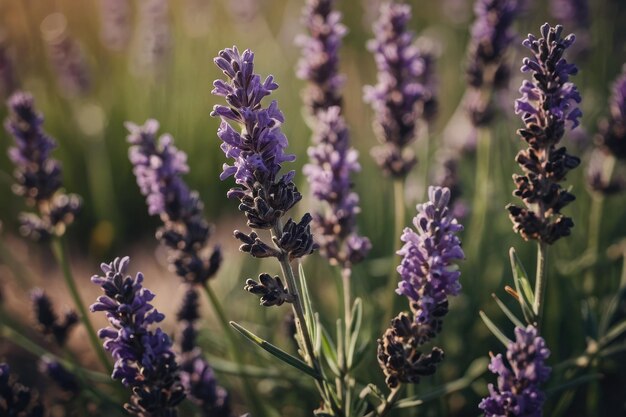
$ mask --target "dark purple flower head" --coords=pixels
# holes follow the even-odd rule
[[[80,384],[75,374],[69,371],[58,361],[48,356],[43,356],[39,363],[40,372],[44,374],[53,381],[55,385],[65,392],[74,395],[78,395],[80,392]]]
[[[414,42],[414,35],[407,28],[411,15],[410,5],[389,2],[381,5],[380,16],[374,27],[376,38],[368,42],[368,49],[373,52],[378,70],[378,83],[374,86],[365,86],[364,99],[371,104],[375,114],[374,128],[382,146],[373,149],[372,153],[378,164],[386,173],[394,177],[405,177],[416,162],[415,154],[406,146],[416,139],[416,128],[418,121],[424,117],[424,102],[430,98],[430,93],[424,83],[427,72],[426,63],[430,62],[423,59],[420,51]]]
[[[309,31],[309,36],[302,35],[296,38],[296,42],[302,49],[302,55],[298,63],[297,74],[298,78],[309,81],[303,95],[305,103],[310,113],[314,115],[319,109],[326,109],[332,106],[341,106],[343,99],[341,93],[341,88],[344,83],[345,77],[339,74],[339,50],[347,29],[341,22],[342,17],[341,13],[333,9],[335,0],[308,0],[303,9],[303,23]]]
[[[130,143],[129,156],[141,192],[146,198],[149,214],[159,215],[164,225],[157,231],[157,236],[170,250],[170,264],[177,274],[187,282],[199,284],[205,282],[216,274],[222,259],[219,247],[215,247],[211,253],[207,253],[208,243],[212,229],[203,216],[203,205],[197,192],[189,190],[181,176],[189,171],[186,161],[188,155],[174,147],[172,136],[164,134],[157,138],[159,123],[151,118],[142,127],[127,121],[126,126],[130,132],[126,140]]]
[[[516,101],[515,107],[516,113],[521,114],[525,127],[517,131],[530,147],[517,153],[516,159],[525,175],[514,175],[514,181],[517,187],[513,194],[522,199],[527,207],[523,208],[511,204],[507,206],[515,231],[519,232],[525,240],[532,239],[551,244],[562,237],[569,235],[573,223],[571,219],[562,215],[559,211],[576,198],[560,186],[568,171],[579,165],[580,159],[567,153],[565,147],[557,147],[565,133],[567,124],[576,127],[582,114],[577,104],[582,100],[575,85],[568,78],[578,72],[576,66],[567,62],[562,54],[575,40],[574,34],[561,38],[563,28],[560,26],[552,27],[546,23],[541,28],[542,38],[537,38],[530,33],[523,43],[532,53],[532,57],[523,59],[522,72],[532,72],[533,81],[524,80],[520,89],[522,97]]]
[[[327,109],[319,109],[315,115],[316,123],[314,128],[313,141],[314,145],[307,149],[311,163],[304,165],[303,171],[310,183],[312,195],[319,200],[327,203],[327,210],[321,210],[314,214],[314,229],[317,241],[320,245],[320,252],[333,263],[347,266],[365,258],[371,247],[369,240],[356,233],[356,216],[359,211],[359,197],[352,189],[351,173],[360,171],[357,151],[350,147],[348,129],[342,116],[340,107],[334,106]]]
[[[227,106],[217,104],[210,115],[222,118],[218,134],[223,143],[221,147],[227,157],[234,159],[233,166],[225,164],[220,179],[225,179],[232,175],[240,186],[231,189],[227,195],[241,200],[239,209],[245,213],[250,227],[258,229],[273,229],[279,248],[292,259],[311,253],[315,248],[310,231],[310,215],[306,214],[298,224],[290,219],[283,229],[280,225],[283,215],[300,200],[301,196],[293,182],[294,170],[279,176],[282,163],[295,160],[295,156],[284,153],[289,142],[279,127],[284,119],[275,100],[267,107],[263,107],[261,100],[278,87],[270,75],[262,82],[260,76],[254,73],[254,55],[249,49],[240,54],[237,47],[221,50],[214,62],[223,72],[228,80],[215,80],[212,94],[226,98]],[[247,248],[251,251],[256,247],[248,243],[256,241],[256,235],[247,235],[237,232],[235,236],[244,242],[242,249]],[[239,132],[230,124],[240,127]]]
[[[43,407],[40,402],[29,388],[15,381],[15,378],[11,378],[9,365],[5,363],[0,363],[0,416],[38,417],[43,417],[45,413]]]
[[[105,276],[94,275],[91,279],[93,283],[101,286],[105,295],[98,298],[97,302],[90,306],[91,312],[104,311],[111,325],[99,331],[99,337],[105,340],[104,347],[116,360],[112,378],[121,380],[123,384],[133,389],[130,403],[124,406],[132,413],[138,415],[152,415],[175,416],[177,405],[186,397],[178,377],[178,367],[170,338],[159,328],[151,330],[153,324],[161,322],[165,317],[150,304],[155,295],[142,286],[143,276],[140,272],[134,278],[126,275],[129,262],[129,257],[115,259],[112,263],[100,265]]]
[[[599,133],[596,137],[596,141],[606,152],[610,153],[620,160],[626,160],[626,65],[624,65],[621,75],[615,81],[612,87],[612,92],[609,104],[610,115],[607,119],[603,119],[600,123],[599,129]]]
[[[448,206],[450,195],[450,189],[430,186],[428,192],[430,201],[424,204],[417,205],[418,214],[413,221],[415,230],[406,227],[401,237],[405,245],[396,253],[404,257],[397,269],[401,279],[396,292],[409,298],[416,315],[415,320],[421,324],[427,324],[440,315],[434,314],[442,303],[447,303],[448,296],[458,294],[461,288],[459,281],[460,273],[453,262],[464,259],[464,254],[457,235],[463,228],[450,214]]]
[[[508,345],[506,354],[507,364],[501,354],[492,357],[489,369],[498,376],[497,386],[489,384],[490,395],[481,401],[479,408],[484,411],[486,417],[510,416],[531,417],[541,417],[543,404],[545,397],[539,386],[546,382],[550,374],[550,368],[544,364],[550,353],[543,338],[539,336],[536,328],[530,325],[525,329],[517,327],[515,331],[515,340]]]
[[[38,326],[42,333],[46,335],[52,335],[59,346],[64,346],[70,331],[79,320],[76,312],[69,310],[64,315],[63,321],[60,320],[54,311],[52,303],[50,299],[42,289],[36,288],[31,293],[31,298]]]
[[[470,88],[465,104],[470,115],[471,120],[476,127],[486,125],[492,120],[495,110],[493,104],[493,92],[507,88],[510,75],[510,68],[505,59],[507,52],[516,36],[512,28],[512,24],[520,13],[523,6],[524,0],[477,0],[474,4],[474,10],[476,17],[471,29],[471,39],[469,44],[466,68],[466,77]]]
[[[206,360],[202,358],[201,354],[197,354],[182,363],[181,368],[181,382],[185,388],[190,400],[202,409],[203,415],[219,417],[231,417],[231,411],[228,392],[223,388],[219,386],[213,370]]]
[[[33,97],[29,94],[24,92],[16,92],[8,99],[9,115],[5,122],[5,128],[14,138],[15,146],[10,148],[8,152],[10,160],[15,164],[14,176],[17,182],[13,187],[14,193],[25,198],[27,203],[37,207],[39,214],[28,213],[21,216],[22,230],[25,235],[29,235],[39,239],[44,239],[54,235],[62,235],[68,225],[72,223],[81,208],[81,199],[76,195],[59,192],[62,185],[62,172],[60,163],[51,157],[51,153],[57,145],[54,139],[47,135],[42,128],[43,116],[35,110]]]

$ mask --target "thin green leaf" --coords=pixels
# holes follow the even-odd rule
[[[386,397],[378,387],[379,386],[373,385],[375,384],[370,383],[364,389],[363,388],[359,394],[359,398],[364,399],[365,399],[369,396],[372,396],[377,399],[381,403],[385,402],[386,401]]]
[[[312,340],[315,338],[316,332],[314,317],[314,313],[310,296],[302,263],[298,263],[298,276],[299,280],[302,304],[303,304],[305,316],[309,330],[310,335],[309,335]]]
[[[481,318],[486,325],[493,334],[503,343],[506,348],[512,341],[504,335],[504,334],[488,317],[483,311],[479,312]]]
[[[263,339],[246,329],[234,321],[230,321],[230,325],[244,336],[255,344],[268,352],[278,359],[313,377],[318,380],[322,379],[317,371],[304,362]]]
[[[546,395],[549,396],[553,395],[561,391],[563,391],[591,381],[600,379],[604,376],[598,372],[593,374],[585,375],[563,383],[553,387],[546,389]]]
[[[503,301],[498,298],[495,294],[492,294],[492,298],[493,297],[500,308],[504,313],[512,322],[516,327],[525,328],[526,326],[522,324],[522,323],[508,308],[504,303]]]
[[[598,342],[600,346],[606,346],[625,332],[626,332],[626,320],[624,320],[619,323],[611,327],[605,335]]]
[[[599,329],[599,335],[604,335],[608,330],[611,321],[619,305],[621,300],[626,297],[626,286],[619,289],[618,293],[613,296],[607,304],[606,308],[603,313],[600,320]]]
[[[510,248],[509,252],[512,271],[513,272],[515,288],[518,295],[518,300],[525,318],[530,323],[535,323],[537,320],[536,312],[534,310],[534,295],[526,272],[521,262],[517,256],[514,248]]]
[[[346,343],[350,343],[349,344],[346,355],[347,356],[346,360],[347,368],[351,370],[352,366],[356,347],[359,337],[359,335],[362,323],[363,310],[362,306],[362,302],[360,298],[356,298],[353,305],[352,312],[352,318],[351,329],[349,337],[346,337]]]
[[[323,355],[331,370],[335,375],[340,375],[338,364],[337,360],[338,360],[336,347],[335,346],[327,331],[324,327],[321,327],[321,348]]]
[[[353,356],[353,360],[351,365],[351,369],[352,369],[356,368],[365,357],[369,347],[370,347],[369,340],[369,339],[365,340],[361,343],[361,344],[356,350]]]

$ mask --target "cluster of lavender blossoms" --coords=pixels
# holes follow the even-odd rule
[[[4,363],[0,363],[0,416],[7,416],[34,417],[44,417],[45,411],[40,401],[35,396],[31,389],[17,382],[14,377],[11,377],[9,364]]]
[[[489,384],[489,396],[483,399],[479,405],[480,409],[484,411],[486,417],[512,416],[529,417],[541,417],[545,397],[539,386],[549,378],[550,368],[544,364],[550,353],[543,338],[539,336],[536,328],[529,324],[526,329],[518,327],[515,330],[515,340],[508,344],[506,356],[508,367],[500,353],[492,357],[489,367],[490,371],[498,375],[497,386]]]
[[[36,319],[39,329],[44,335],[51,335],[54,339],[57,345],[61,347],[65,346],[70,330],[78,323],[79,318],[74,310],[68,310],[65,313],[61,322],[54,310],[52,302],[42,289],[36,288],[31,293],[31,298]]]
[[[130,133],[126,140],[131,144],[129,155],[140,191],[146,197],[149,215],[159,215],[164,224],[157,232],[157,238],[169,248],[170,256],[169,262],[173,269],[186,283],[203,285],[215,275],[221,263],[222,258],[221,249],[217,245],[212,251],[208,251],[208,243],[213,227],[203,218],[203,205],[197,192],[189,190],[181,176],[189,171],[186,154],[175,147],[172,136],[165,134],[157,138],[159,123],[155,120],[148,120],[142,127],[127,121],[126,126]]]
[[[339,264],[345,269],[364,259],[371,248],[370,240],[356,233],[356,215],[360,211],[358,195],[352,189],[351,173],[360,171],[357,151],[350,146],[349,131],[342,114],[342,104],[343,98],[341,93],[344,77],[338,73],[339,61],[338,52],[347,29],[341,23],[341,13],[333,9],[334,0],[310,0],[305,4],[303,21],[309,32],[310,36],[301,36],[296,40],[302,48],[302,56],[298,64],[297,77],[308,81],[304,94],[304,101],[312,117],[313,145],[307,150],[311,162],[302,169],[311,186],[311,192],[316,199],[327,204],[327,210],[319,209],[313,216],[313,224],[316,240],[320,247],[320,253],[333,264]]]
[[[14,176],[17,182],[13,187],[13,191],[16,195],[24,197],[28,206],[35,206],[39,213],[24,213],[20,214],[21,232],[25,235],[37,240],[46,240],[54,236],[60,236],[64,234],[67,226],[73,222],[81,207],[81,198],[74,194],[66,194],[60,191],[62,184],[62,173],[61,164],[50,156],[56,145],[55,140],[46,134],[42,127],[44,117],[35,110],[33,97],[29,94],[24,92],[16,92],[8,99],[9,115],[5,123],[5,128],[13,137],[16,145],[8,150],[10,160],[15,164]]]
[[[288,142],[280,127],[284,119],[275,100],[267,107],[262,107],[261,100],[278,87],[270,75],[262,82],[259,75],[254,73],[254,53],[247,49],[241,55],[237,47],[221,50],[215,62],[227,77],[229,81],[215,80],[212,94],[226,98],[228,105],[216,105],[210,115],[221,118],[218,136],[222,141],[221,148],[227,157],[234,160],[233,165],[224,164],[221,180],[234,176],[237,187],[230,189],[227,195],[240,201],[239,209],[246,214],[248,226],[254,229],[272,230],[274,247],[262,241],[256,232],[246,233],[235,230],[235,237],[242,242],[240,249],[258,258],[275,257],[284,263],[311,254],[316,247],[310,229],[311,215],[306,213],[297,224],[291,217],[284,225],[281,218],[302,198],[293,181],[295,171],[280,175],[281,163],[295,161],[295,156],[284,153]],[[262,286],[257,285],[255,294],[263,295]],[[241,132],[236,131],[230,123],[241,125]],[[273,291],[269,286],[267,292]]]
[[[130,403],[125,404],[126,411],[138,416],[163,417],[173,417],[177,415],[176,407],[185,397],[185,392],[179,378],[178,366],[169,336],[159,328],[151,331],[150,326],[165,319],[149,302],[154,298],[154,294],[142,286],[143,274],[137,273],[136,278],[126,275],[129,262],[129,257],[115,259],[112,263],[100,265],[105,276],[94,275],[91,279],[93,283],[101,286],[106,295],[100,297],[90,308],[91,312],[104,311],[112,327],[99,330],[99,337],[105,340],[104,347],[116,359],[112,378],[120,380],[126,386],[132,388]]]
[[[626,65],[624,65],[621,75],[615,81],[612,87],[612,93],[609,102],[610,117],[601,120],[599,124],[599,132],[595,137],[595,141],[598,147],[592,154],[588,172],[588,182],[594,191],[604,194],[610,194],[623,191],[626,187],[626,181],[623,177],[607,175],[606,165],[610,165],[610,157],[614,158],[622,164],[626,161]]]
[[[434,97],[434,87],[431,83],[433,79],[431,67],[433,59],[429,54],[426,60],[414,41],[414,34],[407,29],[411,16],[411,9],[409,5],[390,2],[381,4],[379,20],[374,24],[375,39],[368,42],[368,49],[374,54],[378,72],[378,83],[374,86],[366,86],[364,90],[364,99],[371,104],[375,114],[374,129],[382,145],[374,148],[372,153],[377,163],[385,173],[395,178],[404,178],[417,161],[413,151],[408,146],[416,139],[419,120],[430,120],[434,115],[435,104]]]
[[[411,321],[405,312],[393,319],[391,326],[378,342],[378,360],[387,377],[387,384],[393,388],[400,382],[417,383],[420,376],[434,374],[436,364],[442,360],[443,352],[438,348],[434,348],[430,354],[424,355],[417,349],[436,336],[441,330],[443,317],[448,313],[448,296],[457,295],[461,288],[459,281],[460,274],[454,262],[465,258],[457,235],[463,228],[449,212],[450,189],[430,186],[428,192],[430,201],[417,205],[418,214],[413,221],[415,230],[406,227],[401,238],[405,245],[396,253],[404,257],[397,269],[402,278],[395,292],[408,298],[414,317]]]
[[[505,60],[506,54],[516,36],[511,27],[516,17],[520,14],[524,0],[476,0],[474,7],[476,18],[471,29],[471,39],[468,49],[466,72],[467,81],[469,85],[468,95],[465,103],[472,122],[475,126],[485,126],[492,120],[494,113],[492,95],[496,91],[506,89],[510,76],[509,64]]]
[[[516,160],[525,174],[513,176],[517,188],[513,193],[522,199],[527,206],[524,208],[511,204],[507,206],[515,230],[526,240],[533,239],[546,244],[552,244],[560,238],[569,235],[574,221],[560,213],[561,209],[576,198],[559,184],[568,172],[579,165],[581,159],[567,154],[566,147],[557,147],[566,130],[566,123],[576,127],[582,114],[577,105],[582,99],[575,85],[568,78],[578,72],[576,66],[567,62],[563,57],[563,53],[576,40],[573,34],[562,39],[562,26],[551,27],[547,22],[541,28],[541,39],[529,34],[522,44],[532,51],[532,58],[524,58],[521,72],[533,72],[533,81],[524,80],[520,89],[522,97],[516,101],[515,108],[516,113],[521,114],[525,126],[517,132],[530,147],[517,153]]]

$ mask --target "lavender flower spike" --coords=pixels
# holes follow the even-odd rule
[[[235,160],[232,166],[225,164],[220,179],[225,179],[233,175],[238,186],[230,190],[227,196],[239,199],[241,203],[239,209],[245,213],[250,227],[257,229],[273,229],[280,254],[260,240],[254,231],[249,235],[236,231],[235,236],[243,242],[241,249],[259,257],[276,256],[288,256],[289,260],[310,254],[315,248],[309,224],[312,219],[308,213],[297,223],[290,219],[282,227],[281,220],[284,214],[302,198],[293,181],[295,171],[280,175],[281,163],[295,161],[295,156],[284,153],[289,142],[279,127],[284,119],[275,100],[266,108],[260,101],[278,87],[270,75],[262,82],[259,75],[254,73],[254,55],[249,49],[240,54],[238,48],[232,47],[221,51],[214,61],[226,76],[227,80],[215,80],[212,94],[225,98],[229,106],[215,105],[211,115],[222,119],[217,135],[223,141],[221,148],[227,157]],[[242,126],[240,133],[232,127],[231,123]]]
[[[449,212],[450,189],[431,186],[428,190],[429,199],[427,203],[417,205],[418,214],[413,221],[415,231],[406,227],[401,237],[405,245],[396,253],[404,257],[397,269],[401,279],[396,292],[409,298],[417,324],[434,325],[442,318],[442,307],[447,312],[448,296],[458,294],[461,288],[459,281],[460,273],[453,262],[465,258],[457,235],[463,228]]]
[[[22,233],[37,239],[46,239],[54,235],[60,236],[64,233],[67,226],[71,224],[80,210],[81,202],[80,197],[74,194],[65,194],[59,191],[62,186],[62,172],[60,163],[51,157],[51,152],[56,146],[55,140],[45,133],[42,127],[44,117],[36,111],[33,98],[30,94],[23,92],[16,92],[8,99],[9,115],[5,122],[5,128],[13,137],[16,145],[8,150],[9,157],[15,166],[14,176],[17,183],[12,187],[15,194],[25,197],[27,204],[38,207],[39,215],[32,213],[21,213]]]
[[[11,378],[9,365],[5,363],[0,362],[0,416],[7,416],[36,417],[44,417],[45,411],[39,399],[36,399],[31,389],[15,381],[15,378]]]
[[[36,288],[31,293],[31,298],[39,330],[45,335],[52,335],[58,346],[63,347],[67,340],[70,330],[78,323],[79,318],[75,311],[71,310],[65,312],[62,322],[58,317],[54,311],[52,302],[42,289]]]
[[[568,172],[579,165],[581,159],[567,154],[566,147],[557,147],[566,130],[566,125],[571,125],[572,129],[576,127],[582,114],[577,105],[582,99],[575,85],[568,78],[578,72],[576,66],[567,62],[562,56],[565,51],[575,40],[574,34],[561,38],[563,28],[559,25],[552,27],[546,23],[541,28],[542,38],[537,38],[530,33],[523,43],[532,53],[532,58],[524,58],[521,72],[533,72],[533,81],[524,80],[520,89],[522,97],[515,102],[515,112],[521,114],[525,126],[517,132],[530,147],[517,153],[516,160],[525,174],[513,176],[517,188],[513,193],[524,201],[526,209],[510,204],[506,206],[515,229],[526,240],[533,239],[550,245],[560,238],[569,235],[574,221],[559,212],[576,197],[560,186]]]
[[[151,325],[161,322],[165,317],[150,304],[155,295],[142,286],[143,275],[138,272],[135,278],[126,275],[129,262],[129,257],[115,259],[112,263],[100,265],[105,276],[94,275],[90,280],[95,284],[100,285],[105,293],[90,308],[91,312],[104,311],[112,327],[99,330],[99,336],[105,340],[104,347],[116,359],[112,378],[121,380],[123,384],[133,389],[130,402],[124,405],[131,414],[139,416],[172,417],[177,416],[176,407],[185,397],[184,389],[179,380],[178,367],[170,338],[159,328],[151,330]]]
[[[327,109],[333,106],[341,107],[343,99],[341,92],[345,77],[339,74],[339,58],[338,54],[342,40],[348,30],[341,22],[342,16],[340,12],[333,9],[335,0],[308,0],[304,6],[303,23],[307,28],[310,34],[309,36],[302,35],[296,38],[296,42],[302,49],[302,56],[298,62],[297,73],[298,78],[309,81],[303,96],[306,105],[313,116],[319,110]]]
[[[210,254],[207,253],[208,241],[211,235],[212,228],[203,217],[203,205],[196,191],[190,191],[181,176],[189,171],[186,161],[187,155],[176,148],[170,135],[162,135],[157,139],[159,123],[151,118],[141,127],[127,121],[126,126],[130,133],[127,138],[130,145],[129,156],[141,192],[146,198],[149,214],[159,215],[164,224],[157,232],[157,236],[170,250],[170,263],[175,272],[188,283],[202,284],[215,275],[221,263],[222,258],[220,248],[216,246]]]
[[[600,133],[597,137],[596,140],[600,146],[620,160],[626,161],[626,63],[622,69],[622,73],[615,81],[612,87],[612,92],[609,104],[610,112],[608,120],[603,120],[600,125]]]
[[[415,155],[407,146],[415,140],[417,123],[423,116],[424,103],[430,98],[428,90],[423,83],[428,72],[419,50],[413,40],[413,34],[406,29],[411,16],[411,7],[407,4],[397,4],[390,2],[381,4],[379,20],[373,25],[376,38],[368,42],[368,49],[374,54],[378,71],[378,83],[374,86],[366,86],[364,92],[364,100],[371,104],[376,116],[374,128],[382,145],[373,149],[372,153],[377,163],[385,173],[397,178],[404,178],[417,161]]]
[[[545,397],[539,386],[549,378],[550,368],[544,364],[550,353],[543,338],[539,336],[536,328],[529,324],[526,329],[518,327],[515,330],[515,341],[510,343],[507,349],[506,358],[508,363],[508,367],[500,353],[492,357],[489,369],[498,376],[497,386],[489,384],[490,395],[481,401],[479,408],[484,411],[486,417],[510,416],[531,417],[541,417]]]

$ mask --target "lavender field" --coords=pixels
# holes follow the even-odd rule
[[[321,416],[354,417],[525,416],[626,417],[626,28],[626,3],[620,0],[442,0],[435,2],[369,0],[46,0],[0,0],[0,217],[0,417],[125,416],[158,417]]]

